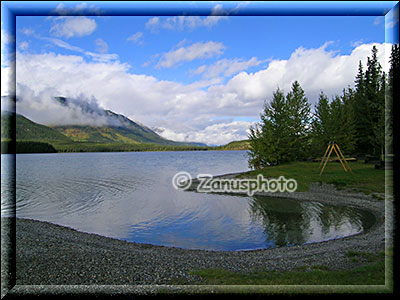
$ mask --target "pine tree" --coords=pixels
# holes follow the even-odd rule
[[[288,113],[284,95],[282,91],[278,88],[276,92],[273,93],[273,98],[269,104],[265,102],[263,111],[260,116],[261,122],[251,127],[249,137],[251,149],[249,152],[249,166],[257,169],[271,165],[275,165],[288,160],[287,153],[289,145],[288,140],[287,115]]]
[[[361,154],[369,154],[378,155],[383,153],[384,145],[384,133],[385,95],[386,77],[378,60],[376,45],[372,47],[372,56],[367,58],[367,70],[363,73],[361,61],[359,65],[359,70],[355,82],[355,92],[353,105],[356,137],[356,151]]]
[[[319,100],[315,108],[314,120],[312,124],[313,154],[316,156],[320,156],[326,149],[327,145],[331,142],[336,142],[340,147],[344,153],[349,154],[353,153],[354,149],[355,141],[354,113],[353,111],[354,91],[350,88],[346,91],[344,88],[342,96],[336,96],[330,103],[326,95],[322,92],[320,93]]]
[[[368,111],[368,136],[370,141],[370,145],[372,149],[371,154],[376,155],[383,154],[384,143],[382,143],[382,137],[385,137],[381,133],[384,126],[384,119],[382,115],[384,116],[384,111],[385,101],[384,97],[385,79],[381,78],[386,76],[382,73],[382,68],[377,58],[377,50],[376,46],[373,46],[372,51],[372,58],[368,57],[367,68],[365,75],[366,81],[366,96]]]
[[[398,110],[398,83],[397,85],[394,83],[399,81],[399,72],[400,56],[399,45],[397,44],[392,45],[390,60],[390,67],[388,75],[388,84],[387,95],[388,99],[386,109],[386,133],[387,141],[386,148],[387,146],[386,152],[391,154],[396,152],[396,148],[398,148],[398,143],[395,143],[395,139],[397,138],[400,131],[399,125],[395,126],[395,125],[400,123],[394,123],[395,121],[393,117],[394,112]]]
[[[276,147],[280,150],[275,150],[276,160],[272,163],[276,164],[293,160],[293,154],[291,151],[294,143],[291,138],[289,118],[290,118],[290,111],[286,100],[283,91],[278,88],[273,94],[273,98],[270,104],[270,109],[268,117],[271,122],[272,136],[276,144]]]
[[[250,169],[251,168],[259,169],[268,166],[268,162],[264,159],[265,154],[272,145],[267,145],[265,140],[263,137],[263,133],[260,128],[260,124],[255,124],[254,126],[250,126],[250,132],[248,136],[249,140],[250,147],[250,151],[248,153],[249,157],[248,161]]]
[[[312,151],[313,155],[318,156],[325,150],[327,146],[332,140],[332,130],[331,109],[329,103],[328,97],[321,91],[318,102],[315,107],[315,111],[314,116],[312,122],[312,133],[311,131],[312,139]]]
[[[387,82],[386,74],[383,72],[380,79],[376,97],[375,101],[377,102],[375,108],[375,123],[372,124],[373,134],[371,138],[372,144],[375,150],[375,153],[380,153],[378,154],[384,155],[385,143],[385,93]]]
[[[296,80],[292,85],[292,90],[285,96],[283,92],[278,88],[273,94],[273,98],[269,104],[265,102],[263,111],[261,115],[261,122],[250,128],[250,132],[249,137],[251,148],[249,155],[249,166],[256,168],[261,168],[269,165],[273,165],[291,161],[304,159],[310,155],[310,129],[311,125],[310,110],[310,106],[304,92],[304,91]]]
[[[335,140],[343,151],[344,153],[348,154],[352,154],[355,149],[355,132],[354,111],[353,109],[354,93],[352,89],[348,88],[347,91],[343,88],[343,95],[339,98],[340,104],[340,114],[339,119],[333,120],[335,127],[335,131],[337,132],[337,136],[335,136]]]
[[[292,85],[292,90],[287,94],[286,99],[287,107],[289,115],[288,119],[290,144],[292,145],[289,155],[290,155],[290,160],[298,160],[305,159],[310,154],[309,150],[310,146],[310,136],[309,136],[311,121],[311,110],[310,105],[304,91],[297,80]]]
[[[367,153],[369,148],[370,143],[368,135],[368,117],[369,111],[366,102],[366,84],[365,75],[363,69],[363,65],[360,59],[358,73],[355,81],[355,85],[354,106],[353,104],[355,126],[356,138],[356,152],[362,154]]]

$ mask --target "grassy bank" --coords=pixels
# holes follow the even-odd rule
[[[250,270],[246,273],[234,272],[222,269],[201,269],[193,270],[192,274],[201,278],[198,284],[211,285],[330,285],[385,285],[385,254],[390,266],[392,262],[393,251],[391,250],[387,253],[382,252],[378,256],[371,253],[367,252],[358,252],[350,251],[346,254],[350,260],[360,263],[359,267],[349,270],[332,270],[322,264],[317,266],[304,267],[285,272],[273,271]],[[385,190],[385,171],[390,177],[393,171],[376,169],[374,164],[366,164],[361,160],[356,162],[349,162],[353,174],[344,171],[340,163],[334,162],[328,163],[323,174],[319,175],[320,171],[318,162],[294,162],[243,173],[238,177],[249,178],[254,178],[259,174],[269,178],[283,176],[288,179],[293,178],[298,182],[298,192],[308,191],[311,183],[317,182],[333,184],[339,189],[347,189],[368,194],[375,193],[383,194]],[[246,293],[246,288],[242,291]]]
[[[353,260],[367,261],[367,264],[351,270],[331,270],[323,265],[307,268],[303,267],[292,271],[281,272],[277,271],[255,271],[247,273],[232,272],[220,269],[207,269],[193,270],[192,274],[198,276],[200,280],[199,284],[212,285],[306,285],[385,285],[385,252],[378,255],[374,255],[367,252],[351,252],[346,253]],[[386,254],[389,260],[392,256],[392,252]]]
[[[308,191],[310,184],[314,182],[333,184],[339,189],[348,188],[360,192],[368,194],[375,193],[385,193],[385,170],[377,169],[373,164],[366,164],[361,160],[356,162],[349,162],[353,175],[349,172],[345,172],[340,163],[336,162],[328,162],[328,163],[322,175],[319,175],[320,171],[318,162],[296,162],[273,166],[258,170],[251,171],[243,174],[239,177],[248,177],[255,178],[259,174],[269,178],[277,178],[282,175],[287,179],[296,179],[298,186],[297,191],[301,192]],[[392,170],[386,170],[390,176]]]

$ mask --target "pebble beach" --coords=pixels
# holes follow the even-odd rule
[[[377,222],[368,231],[352,236],[318,243],[247,251],[217,251],[193,250],[133,243],[77,231],[73,229],[40,221],[16,218],[16,285],[151,285],[174,284],[181,282],[188,284],[199,284],[201,279],[189,273],[194,269],[211,268],[220,268],[232,271],[247,272],[254,270],[291,270],[301,267],[311,267],[315,265],[323,265],[331,269],[348,269],[364,263],[361,261],[355,262],[346,254],[350,251],[377,253],[385,250],[385,242],[390,243],[390,227],[385,228],[385,201],[361,194],[352,194],[337,191],[334,187],[317,185],[310,187],[310,192],[282,193],[278,196],[304,200],[317,200],[324,203],[351,206],[368,210],[374,214]]]

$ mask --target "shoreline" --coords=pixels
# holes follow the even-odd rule
[[[336,190],[334,186],[313,184],[308,192],[282,193],[274,193],[273,196],[338,205],[345,205],[367,210],[374,214],[376,222],[369,230],[355,235],[316,243],[254,250],[233,251],[195,250],[129,242],[89,233],[80,232],[71,228],[40,221],[16,218],[16,285],[57,285],[104,284],[108,285],[143,284],[172,284],[181,278],[193,285],[200,281],[198,277],[189,273],[194,269],[208,269],[219,268],[237,272],[250,272],[254,270],[273,271],[288,271],[303,267],[309,269],[313,266],[325,266],[332,270],[347,270],[365,264],[368,260],[360,260],[356,262],[348,255],[349,251],[377,254],[385,250],[387,244],[392,245],[391,216],[385,213],[391,200],[378,200],[369,195],[344,192]],[[7,225],[7,219],[2,217],[2,224]],[[236,176],[237,173],[218,176]],[[265,196],[271,196],[273,193],[261,193]]]

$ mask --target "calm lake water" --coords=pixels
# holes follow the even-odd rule
[[[194,179],[199,174],[211,174],[215,175],[245,171],[248,170],[246,151],[200,151],[194,152],[69,153],[51,154],[20,154],[16,156],[16,205],[17,217],[40,220],[71,227],[78,230],[129,241],[192,249],[225,250],[237,250],[265,248],[321,241],[355,234],[370,227],[374,220],[372,215],[364,211],[346,207],[324,205],[318,202],[302,202],[288,199],[208,194],[175,190],[171,182],[174,175],[180,171],[188,171]],[[7,216],[9,209],[6,199],[7,192],[11,187],[6,179],[11,175],[2,167],[2,216]],[[11,155],[2,155],[2,166],[6,164]]]

